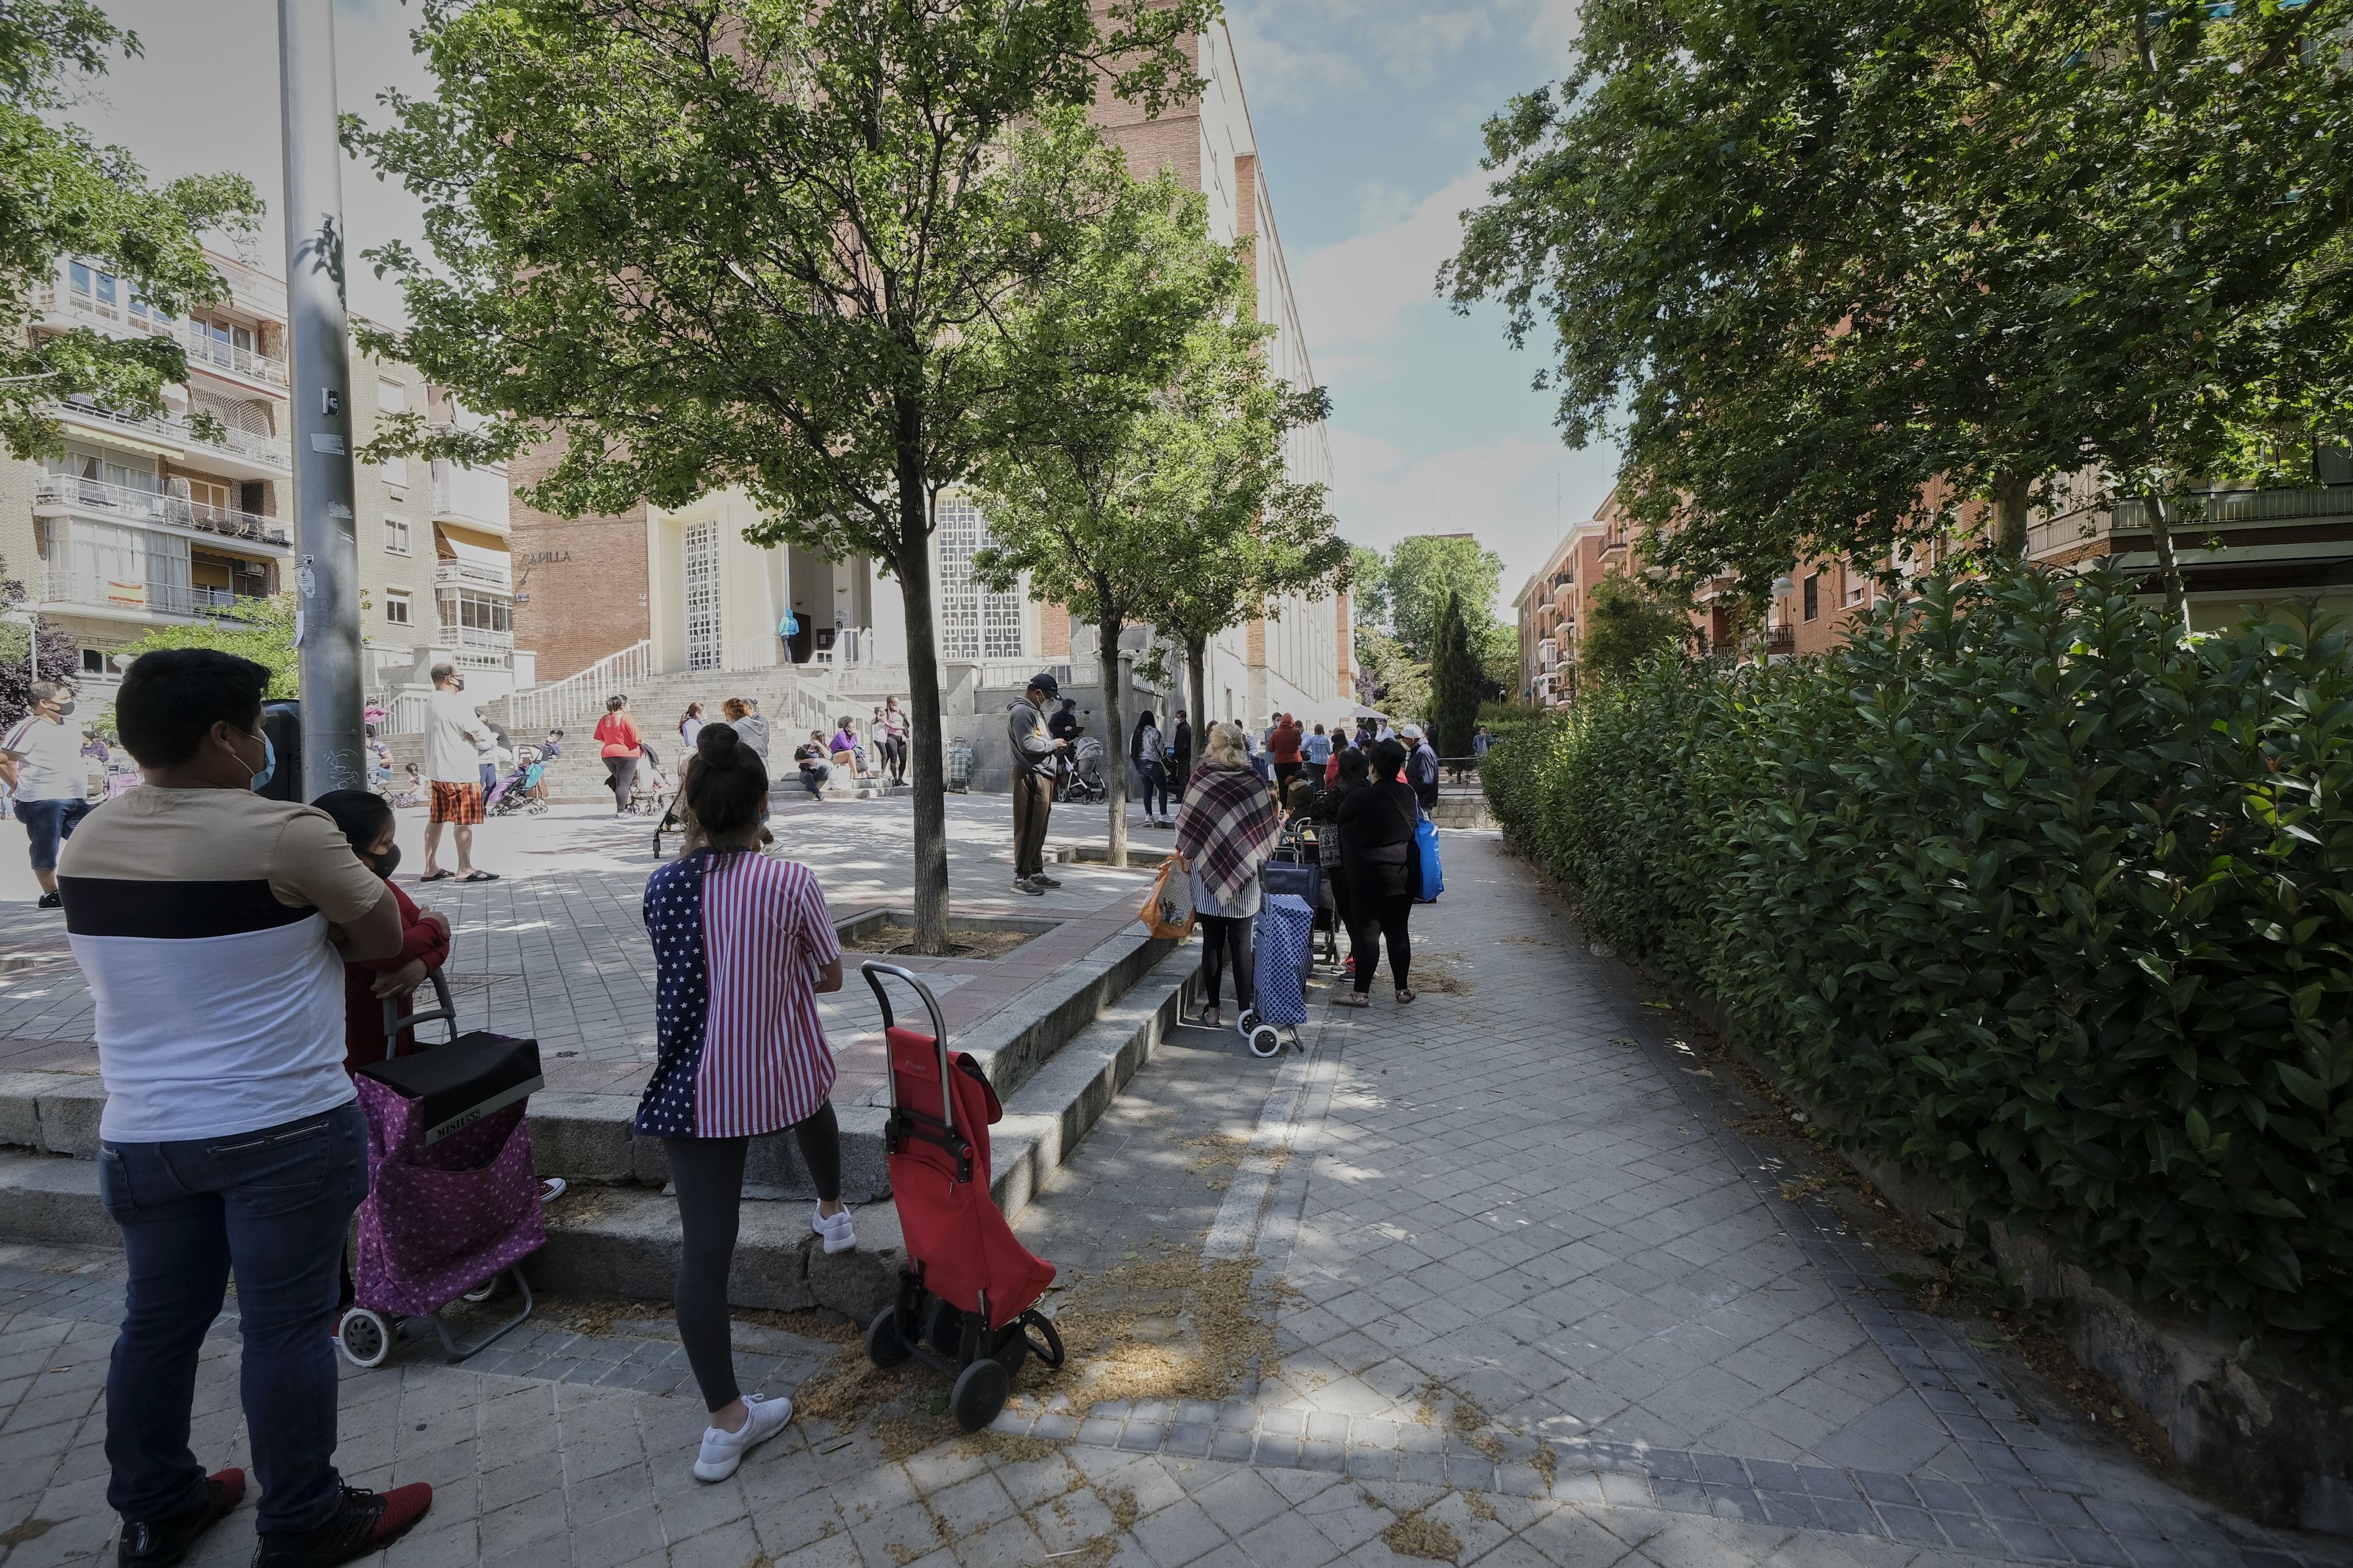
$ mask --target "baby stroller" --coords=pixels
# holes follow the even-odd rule
[[[1065,802],[1076,804],[1100,804],[1107,800],[1108,785],[1104,771],[1104,747],[1100,740],[1092,736],[1081,736],[1072,747],[1072,769],[1066,782],[1063,798]]]
[[[1253,1005],[1242,1012],[1237,1026],[1252,1055],[1262,1058],[1276,1056],[1286,1044],[1304,1048],[1297,1031],[1306,1017],[1304,981],[1312,966],[1314,919],[1313,906],[1294,892],[1276,891],[1275,865],[1270,864],[1266,894],[1254,927]]]
[[[992,1198],[989,1126],[1001,1118],[1001,1105],[973,1057],[949,1054],[946,1032],[933,993],[913,973],[900,966],[869,961],[860,966],[881,1005],[888,1050],[891,1115],[886,1132],[890,1180],[911,1266],[901,1272],[897,1300],[873,1319],[867,1334],[867,1350],[875,1366],[888,1369],[915,1357],[953,1381],[948,1408],[965,1431],[978,1431],[997,1416],[1024,1363],[1033,1352],[1050,1370],[1064,1363],[1064,1347],[1050,1320],[1034,1308],[1056,1271],[1020,1245]],[[926,1007],[934,1032],[928,1035],[896,1026],[882,977],[892,976],[911,984]]]
[[[667,815],[672,783],[661,769],[658,755],[650,746],[641,746],[640,766],[634,776],[631,786],[630,811],[640,815]]]
[[[484,804],[485,816],[501,816],[520,814],[542,815],[548,809],[545,803],[536,799],[532,793],[538,785],[546,767],[537,748],[526,746],[519,752],[517,765],[498,784]]]
[[[334,1336],[345,1358],[363,1369],[381,1365],[399,1338],[419,1336],[428,1325],[450,1363],[468,1360],[529,1318],[535,1301],[518,1263],[547,1241],[526,1113],[527,1096],[543,1086],[536,1043],[478,1032],[457,1035],[455,1007],[441,973],[433,971],[438,1009],[401,1017],[385,1000],[387,1059],[360,1068],[355,1088],[369,1125],[370,1194],[358,1208],[353,1305],[343,1314]],[[453,1300],[485,1300],[510,1274],[521,1298],[519,1310],[460,1347],[439,1313]],[[402,1030],[432,1021],[448,1025],[451,1039],[397,1058],[391,1056]]]

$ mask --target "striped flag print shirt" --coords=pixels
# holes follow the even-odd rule
[[[655,872],[648,885],[643,910],[657,958],[658,1065],[639,1106],[635,1130],[648,1136],[733,1137],[774,1132],[809,1118],[826,1102],[837,1073],[816,1001],[815,977],[841,953],[817,877],[807,866],[751,851],[698,851]]]

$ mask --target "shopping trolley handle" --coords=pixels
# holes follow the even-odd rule
[[[393,1060],[399,1035],[421,1024],[444,1023],[448,1025],[453,1041],[457,1035],[458,1014],[450,990],[440,968],[436,966],[427,969],[427,976],[435,990],[438,1005],[435,1010],[401,1015],[398,1011],[398,997],[389,995],[382,1000],[386,1060]]]
[[[860,972],[876,995],[886,1032],[897,1026],[883,980],[886,975],[903,981],[913,988],[923,1002],[932,1024],[937,1057],[941,1097],[942,1122],[952,1134],[954,1130],[953,1083],[950,1078],[947,1029],[932,989],[916,974],[901,965],[869,960],[860,963]],[[894,1070],[886,1042],[885,1079],[890,1106],[894,1114],[898,1110]]]

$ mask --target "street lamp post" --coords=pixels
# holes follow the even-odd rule
[[[366,785],[353,471],[350,451],[349,357],[332,0],[279,0],[290,363],[300,674],[301,689],[302,796]]]

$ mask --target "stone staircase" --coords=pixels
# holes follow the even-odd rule
[[[1008,1216],[1019,1212],[1045,1175],[1062,1161],[1173,1027],[1198,971],[1191,954],[1132,929],[1042,982],[1020,1005],[991,1016],[952,1043],[979,1059],[1006,1104],[1006,1118],[993,1131],[994,1191]],[[533,1096],[529,1119],[540,1173],[566,1177],[573,1189],[547,1211],[549,1242],[526,1266],[534,1287],[586,1295],[668,1300],[678,1263],[678,1223],[659,1142],[631,1134],[636,1095],[553,1090]],[[816,1246],[807,1223],[814,1191],[788,1134],[755,1140],[746,1173],[747,1197],[730,1298],[737,1306],[786,1310],[824,1305],[864,1322],[892,1297],[903,1256],[886,1171],[882,1104],[838,1104],[844,1153],[844,1194],[858,1209],[859,1249],[830,1258]],[[98,1126],[105,1093],[93,1073],[9,1072],[0,1076],[0,1240],[117,1246],[119,1237],[98,1200]]]
[[[676,727],[689,702],[701,701],[707,721],[723,719],[722,702],[732,696],[757,701],[769,722],[771,773],[779,787],[798,783],[790,754],[815,730],[830,735],[841,716],[851,715],[862,731],[887,692],[871,696],[865,688],[878,683],[869,679],[851,692],[842,691],[833,672],[821,666],[768,666],[746,670],[681,672],[642,675],[615,689],[631,699],[631,714],[658,753],[665,774],[673,780],[683,752]],[[603,700],[596,699],[580,716],[565,716],[565,750],[545,776],[552,800],[583,803],[609,800],[607,775],[592,732],[603,711]],[[869,798],[892,793],[877,780],[850,779],[837,773],[828,794],[843,798]],[[502,698],[487,706],[489,716],[507,724],[518,743],[537,741],[545,729],[519,728],[509,719],[518,704]]]

